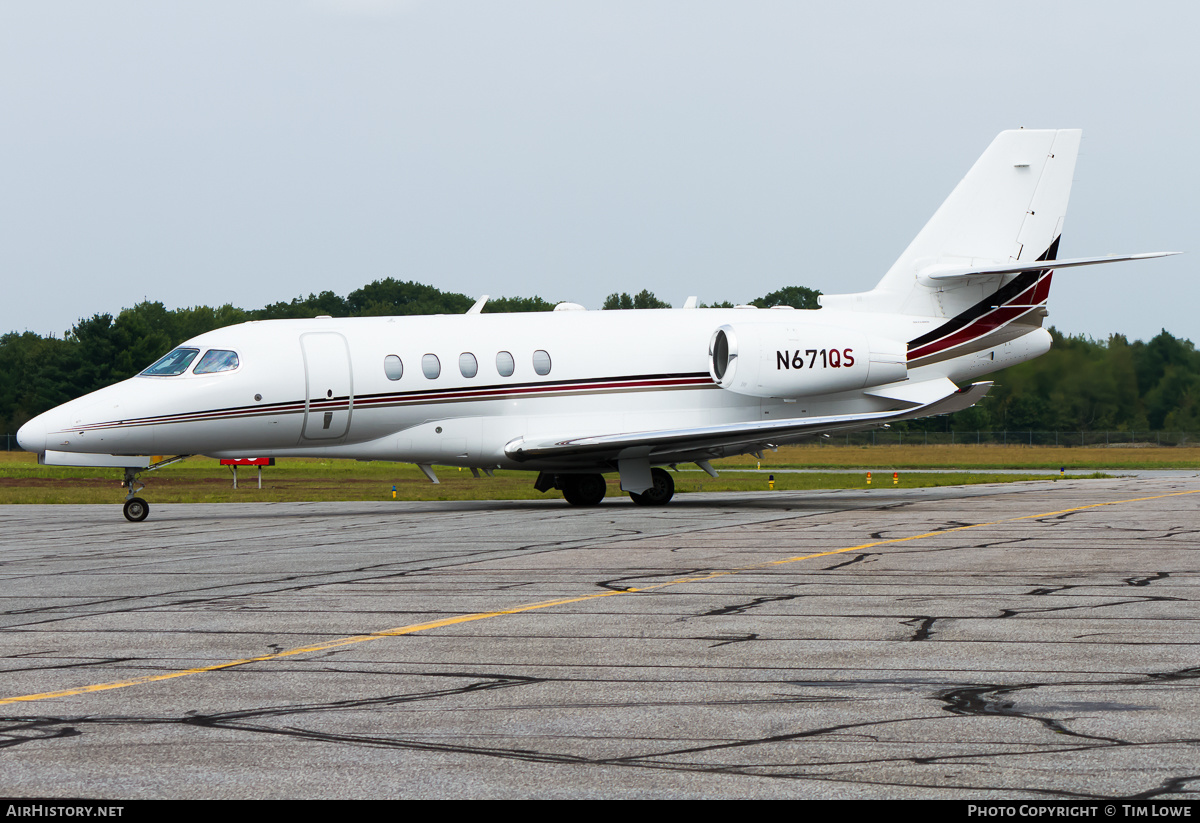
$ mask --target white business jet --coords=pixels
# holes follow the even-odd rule
[[[1078,130],[1021,130],[1001,133],[872,291],[822,297],[820,310],[697,309],[693,297],[683,309],[588,312],[571,303],[546,313],[481,314],[484,297],[465,315],[256,321],[205,333],[182,344],[137,376],[49,410],[20,428],[18,441],[44,464],[123,467],[129,491],[123,512],[130,521],[145,520],[149,507],[134,489],[137,475],[191,455],[340,458],[412,462],[436,483],[433,466],[536,471],[539,491],[558,488],[572,505],[595,506],[606,494],[605,472],[619,472],[621,488],[639,505],[665,505],[675,492],[672,477],[663,467],[691,461],[715,477],[710,459],[755,452],[827,433],[867,429],[968,408],[983,397],[991,383],[958,384],[1045,353],[1052,339],[1042,327],[1053,269],[1160,256],[1167,253],[1056,260],[1081,134]]]

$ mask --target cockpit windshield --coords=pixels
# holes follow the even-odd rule
[[[142,376],[175,376],[183,373],[199,353],[199,349],[193,348],[179,348],[170,352],[141,373]]]
[[[234,370],[240,365],[236,352],[228,350],[218,350],[214,349],[206,352],[194,369],[193,374],[207,374]]]
[[[141,373],[142,376],[177,376],[185,373],[202,350],[195,348],[179,348],[170,352]],[[193,374],[202,375],[236,370],[241,365],[236,351],[212,349],[207,351],[192,370]]]

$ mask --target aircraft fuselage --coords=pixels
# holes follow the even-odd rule
[[[209,332],[179,345],[182,349],[234,351],[239,362],[235,369],[210,374],[140,375],[60,406],[21,429],[22,445],[30,450],[119,454],[207,454],[215,456],[323,456],[497,468],[540,468],[538,461],[514,461],[504,448],[516,438],[570,436],[713,426],[752,421],[880,411],[904,405],[856,390],[804,394],[803,383],[847,375],[870,354],[841,344],[843,332],[892,340],[909,340],[930,327],[930,318],[827,311],[682,309],[611,312],[566,311],[538,313],[258,321]],[[758,353],[762,367],[797,385],[797,397],[760,397],[720,388],[712,375],[711,337],[722,326],[778,331],[778,344]],[[1001,345],[910,371],[906,380],[916,383],[937,376],[962,381],[1043,352],[1049,335],[1036,326],[1025,326],[1017,347]]]

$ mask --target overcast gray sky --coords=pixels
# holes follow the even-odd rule
[[[247,308],[327,289],[342,294],[389,275],[466,293],[571,300],[596,309],[609,292],[648,289],[677,306],[691,293],[706,301],[745,301],[790,284],[846,293],[870,289],[997,133],[1006,128],[1083,128],[1083,141],[1060,257],[1166,250],[1193,252],[1171,259],[1062,271],[1055,278],[1049,321],[1065,332],[1149,338],[1162,328],[1200,343],[1196,285],[1197,164],[1200,3],[1137,3],[569,2],[370,0],[0,2],[0,329],[61,334],[80,318],[154,299],[173,307],[230,303]]]

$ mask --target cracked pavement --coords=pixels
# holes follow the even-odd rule
[[[1200,790],[1200,617],[1196,609],[1200,486],[1195,478],[1117,478],[931,489],[683,495],[659,511],[616,499],[590,510],[554,502],[156,505],[149,522],[128,525],[116,506],[10,506],[0,509],[0,758],[6,795],[91,798],[594,797],[1148,798],[1197,800]]]

